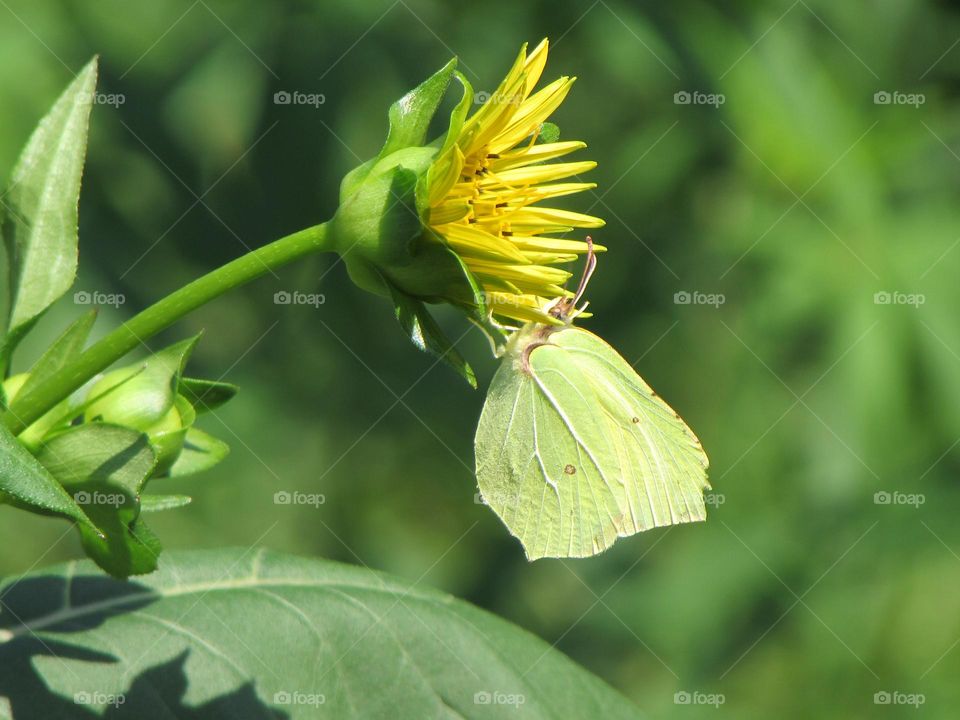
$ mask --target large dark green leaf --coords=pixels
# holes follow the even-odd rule
[[[75,78],[31,136],[14,169],[4,203],[4,237],[11,260],[11,300],[8,327],[11,347],[32,321],[68,290],[74,281],[77,264],[77,212],[81,178],[86,152],[89,118],[97,76],[97,60],[93,59]]]
[[[459,718],[590,719],[619,720],[638,717],[638,710],[622,696],[539,639],[487,613],[447,595],[357,567],[249,550],[194,551],[166,556],[161,571],[135,584],[100,577],[89,563],[57,567],[0,585],[0,596],[10,611],[0,614],[0,697],[8,697],[10,709],[6,714],[0,701],[0,718],[107,718],[237,720],[268,718],[405,719]]]

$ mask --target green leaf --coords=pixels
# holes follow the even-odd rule
[[[536,142],[539,144],[554,143],[560,140],[560,131],[559,126],[551,122],[543,122],[539,131]]]
[[[96,310],[91,310],[81,316],[69,326],[59,338],[46,350],[29,371],[30,375],[28,379],[20,390],[21,394],[25,395],[41,384],[49,377],[67,364],[82,351],[97,315]]]
[[[192,501],[191,497],[183,495],[144,495],[141,499],[141,513],[158,512],[175,509],[189,505]]]
[[[253,550],[223,550],[168,553],[159,572],[135,583],[103,579],[88,562],[54,567],[0,584],[0,594],[9,610],[0,616],[0,695],[9,698],[9,717],[20,720],[36,717],[40,706],[44,717],[127,717],[142,720],[185,718],[367,720],[371,718],[487,718],[636,720],[640,711],[615,690],[533,635],[451,596],[362,568]],[[110,696],[124,697],[120,708],[105,708]],[[77,695],[100,703],[78,709]]]
[[[190,427],[186,433],[183,448],[179,456],[170,469],[168,475],[174,477],[188,475],[204,471],[217,464],[226,457],[229,452],[229,446],[224,442],[194,427]]]
[[[389,130],[387,140],[379,155],[380,159],[398,150],[413,146],[425,145],[430,123],[444,96],[457,65],[457,61],[455,57],[440,70],[394,103],[389,110]]]
[[[393,287],[391,283],[385,281],[390,290],[396,316],[405,333],[418,348],[439,357],[462,377],[476,390],[477,382],[474,371],[449,340],[421,301],[411,297]]]
[[[213,381],[183,377],[180,381],[179,391],[193,406],[197,413],[208,412],[221,406],[233,398],[240,389],[234,384],[217,381]]]
[[[89,517],[47,469],[4,427],[0,425],[0,493],[8,496],[11,502],[19,507],[44,514],[51,513],[65,516],[78,522],[88,533],[97,534],[97,529]]]
[[[6,351],[9,352],[33,321],[69,289],[74,280],[77,263],[77,212],[81,178],[86,152],[89,118],[97,76],[97,61],[95,57],[77,76],[33,133],[14,168],[8,192],[3,201],[5,208],[4,237],[10,260],[11,282],[11,298]]]
[[[151,572],[155,569],[161,548],[155,537],[140,521],[140,495],[158,460],[145,434],[127,428],[103,423],[90,423],[72,428],[51,438],[40,447],[37,458],[86,511],[103,533],[99,535],[81,527],[81,540],[88,555],[110,574],[120,577]]]

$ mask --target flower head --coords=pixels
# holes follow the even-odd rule
[[[329,236],[357,286],[391,298],[398,319],[413,343],[442,357],[475,386],[474,374],[427,311],[425,303],[447,303],[462,309],[479,322],[489,318],[556,325],[562,321],[549,311],[559,299],[573,295],[563,286],[571,274],[561,267],[589,251],[586,242],[555,237],[579,228],[597,228],[604,224],[598,217],[542,205],[554,199],[593,188],[595,184],[577,181],[575,177],[595,167],[594,161],[554,162],[586,145],[578,141],[558,142],[558,129],[546,120],[564,100],[575,79],[564,76],[535,92],[548,55],[546,39],[528,56],[525,45],[499,88],[471,115],[475,97],[470,81],[457,71],[455,59],[391,106],[388,136],[379,155],[351,171],[341,183],[339,208],[328,228]],[[451,114],[447,132],[430,143],[427,139],[429,125],[455,77],[464,93]]]
[[[548,43],[545,39],[528,57],[525,45],[503,82],[472,117],[465,120],[455,135],[449,134],[446,143],[429,171],[427,223],[459,256],[483,289],[489,311],[498,316],[522,321],[557,322],[546,310],[551,301],[572,294],[562,286],[572,274],[555,266],[569,263],[588,250],[586,242],[550,237],[577,228],[598,228],[605,223],[597,217],[539,205],[543,202],[594,188],[594,183],[563,181],[595,168],[594,161],[550,162],[586,146],[581,141],[541,142],[543,124],[565,98],[576,78],[561,77],[533,94],[547,60]]]

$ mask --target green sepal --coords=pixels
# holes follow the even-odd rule
[[[240,389],[237,385],[220,381],[215,381],[193,378],[181,377],[178,390],[181,395],[190,403],[198,414],[215,410],[233,398]]]
[[[156,455],[146,435],[130,428],[104,423],[91,423],[72,428],[55,436],[43,444],[38,451],[37,459],[63,487],[85,510],[102,532],[96,533],[83,526],[79,527],[83,546],[88,555],[109,574],[120,578],[152,572],[156,567],[161,547],[155,536],[140,521],[140,495],[156,464]]]
[[[33,365],[29,371],[29,377],[20,390],[18,396],[27,394],[40,385],[49,377],[62,368],[82,352],[97,315],[97,310],[90,310],[79,317],[64,331]]]
[[[204,471],[214,466],[224,459],[229,454],[229,446],[224,442],[194,427],[187,430],[180,455],[167,472],[169,477],[178,477]]]
[[[145,495],[141,497],[141,514],[145,513],[160,512],[180,508],[190,504],[192,500],[191,496],[179,495]]]
[[[455,57],[436,73],[392,104],[388,112],[389,127],[387,139],[377,156],[363,163],[352,170],[343,178],[340,188],[341,202],[355,193],[366,179],[374,173],[374,169],[380,161],[401,150],[425,146],[430,123],[444,97],[451,78],[456,71],[457,60]]]
[[[392,286],[389,282],[384,282],[390,290],[396,317],[409,338],[420,350],[431,353],[441,359],[470,384],[475,390],[478,386],[474,371],[449,340],[421,301],[407,295]]]
[[[0,494],[5,502],[25,510],[44,515],[60,515],[76,521],[79,526],[94,534],[99,532],[93,521],[42,463],[37,460],[4,426],[0,425]]]
[[[424,146],[430,123],[445,95],[451,79],[456,70],[457,59],[453,58],[446,65],[425,81],[392,104],[388,113],[390,126],[387,139],[378,157],[383,158],[399,150],[409,147]]]

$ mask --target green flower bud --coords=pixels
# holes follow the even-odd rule
[[[88,402],[83,416],[85,422],[105,422],[130,428],[146,434],[157,457],[154,476],[166,473],[181,454],[186,434],[196,419],[196,411],[188,399],[177,392],[181,372],[194,340],[190,340],[170,347],[152,356],[142,363],[118,369],[107,373],[90,387],[87,397]]]
[[[18,437],[21,443],[31,450],[35,450],[50,432],[69,426],[69,400],[64,400],[57,405],[23,431]],[[30,373],[20,373],[11,376],[2,382],[3,394],[8,407],[24,386],[30,377]]]
[[[84,412],[84,421],[100,420],[143,431],[162,421],[172,407],[172,400],[166,392],[159,391],[153,378],[149,376],[142,377],[143,365],[134,365],[108,372],[90,388],[87,397],[92,400]]]

